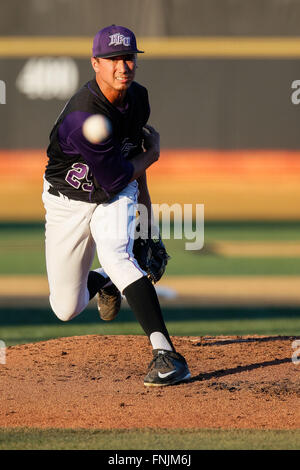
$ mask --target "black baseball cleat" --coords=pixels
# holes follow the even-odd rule
[[[144,386],[163,386],[172,385],[189,379],[191,376],[188,366],[184,357],[177,352],[158,349],[154,349],[153,352],[153,358],[149,365],[149,369],[144,381]]]
[[[97,306],[101,319],[105,321],[111,321],[116,317],[119,312],[121,305],[121,293],[113,283],[108,286],[100,289],[97,295]]]

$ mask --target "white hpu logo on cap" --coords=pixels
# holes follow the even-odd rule
[[[109,46],[113,45],[115,46],[123,44],[125,46],[130,46],[130,37],[126,37],[123,35],[119,33],[115,33],[117,34],[110,35],[110,43],[108,44]]]

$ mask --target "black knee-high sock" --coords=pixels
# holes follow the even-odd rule
[[[126,298],[128,303],[144,331],[148,337],[154,332],[160,332],[165,336],[171,347],[175,350],[168,333],[162,314],[156,291],[150,280],[145,276],[126,287],[123,292]]]
[[[89,291],[90,296],[90,300],[94,297],[99,290],[100,289],[109,281],[109,278],[106,278],[100,274],[94,271],[90,271],[88,276],[87,287]]]

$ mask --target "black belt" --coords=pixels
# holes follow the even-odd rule
[[[60,195],[59,191],[53,187],[51,185],[48,190],[48,192],[52,195],[59,197]]]

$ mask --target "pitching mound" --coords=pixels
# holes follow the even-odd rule
[[[226,428],[297,429],[300,423],[299,388],[300,366],[292,362],[292,341],[297,338],[285,337],[173,337],[175,346],[187,359],[192,375],[192,381],[180,385],[162,388],[147,388],[143,386],[143,378],[152,355],[147,338],[142,336],[102,336],[92,335],[63,338],[32,344],[8,347],[6,365],[0,364],[0,389],[1,393],[0,426],[5,427],[26,426],[30,427],[85,428]]]

